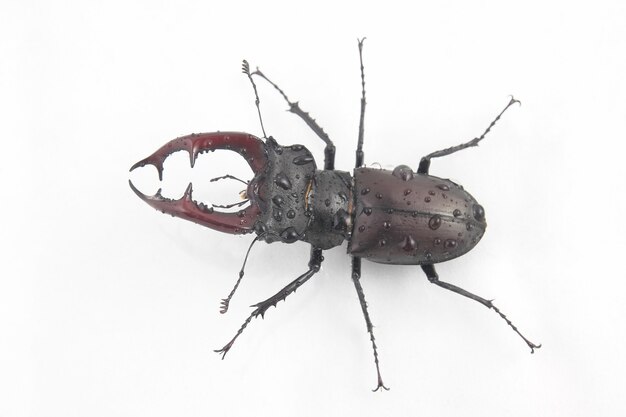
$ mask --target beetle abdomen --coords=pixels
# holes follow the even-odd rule
[[[400,166],[392,171],[379,169],[357,168],[354,173],[355,183],[355,200],[354,223],[348,252],[352,255],[361,257],[376,262],[391,264],[429,264],[441,262],[458,257],[472,249],[483,236],[486,226],[484,211],[474,198],[460,186],[451,181],[428,175],[414,173],[408,166]]]

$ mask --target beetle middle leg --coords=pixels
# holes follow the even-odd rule
[[[428,174],[430,165],[430,159],[445,156],[470,147],[478,146],[478,144],[486,135],[497,122],[509,107],[516,103],[520,104],[522,103],[511,96],[509,103],[505,107],[490,124],[480,137],[477,137],[465,143],[430,153],[421,159],[417,172],[420,174]]]
[[[362,149],[364,140],[364,119],[366,103],[365,86],[364,69],[362,55],[363,42],[364,42],[366,38],[361,38],[363,39],[358,40],[358,44],[360,64],[361,82],[362,90],[362,94],[360,104],[360,114],[359,129],[357,146],[356,155],[356,160],[355,167],[358,168],[362,166],[364,161],[364,154]]]
[[[321,265],[323,258],[321,249],[312,247],[309,265],[309,270],[297,278],[271,297],[252,306],[256,308],[244,322],[233,338],[223,347],[214,351],[221,354],[223,359],[233,345],[236,340],[242,333],[252,319],[260,316],[263,318],[268,309],[273,306],[276,307],[277,303],[284,300],[312,277],[316,273],[320,270]]]
[[[352,257],[352,279],[354,283],[365,320],[368,333],[369,333],[372,345],[377,375],[377,387],[372,391],[378,391],[381,387],[386,390],[390,388],[385,387],[382,379],[379,367],[379,362],[377,348],[373,331],[373,326],[367,309],[367,305],[362,287],[360,283],[361,271],[361,258],[357,257]]]
[[[456,293],[476,301],[493,310],[521,337],[531,350],[533,354],[535,349],[541,348],[541,344],[537,345],[529,341],[526,337],[522,335],[514,324],[495,306],[491,300],[488,300],[476,295],[456,286],[439,280],[438,275],[435,270],[434,265],[423,265],[421,266],[427,277],[430,282],[438,286]]]

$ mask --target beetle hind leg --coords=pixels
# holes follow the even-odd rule
[[[362,287],[360,283],[361,271],[361,258],[357,257],[352,257],[352,279],[354,283],[365,320],[368,333],[369,333],[372,345],[377,375],[377,386],[373,391],[378,391],[381,387],[385,390],[390,390],[383,383],[380,371],[377,347],[373,331],[373,326],[367,309],[367,305]]]
[[[214,351],[221,354],[223,359],[233,345],[236,340],[246,328],[253,318],[260,316],[263,318],[268,309],[273,306],[275,307],[279,302],[284,300],[312,277],[316,273],[320,270],[321,262],[323,261],[322,250],[318,248],[312,248],[309,264],[309,270],[297,278],[271,297],[252,306],[256,309],[249,315],[233,338],[222,348]]]
[[[513,323],[495,306],[491,300],[488,300],[469,292],[461,288],[446,282],[440,281],[438,275],[435,270],[434,265],[422,265],[423,270],[427,276],[430,282],[440,287],[451,291],[476,301],[493,310],[520,336],[531,350],[531,353],[534,353],[534,349],[540,348],[542,344],[536,345],[530,341],[524,336],[521,333]]]

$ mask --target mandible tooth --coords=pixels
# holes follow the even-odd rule
[[[159,180],[162,181],[163,175],[163,162],[154,158],[152,156],[147,158],[146,158],[136,163],[130,168],[129,172],[131,172],[137,168],[142,167],[146,165],[150,165],[154,166],[157,170],[158,172]]]
[[[190,182],[186,189],[184,194],[184,198],[188,200],[188,201],[192,201],[192,194],[193,190],[192,187],[192,183]]]

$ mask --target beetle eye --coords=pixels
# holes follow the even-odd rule
[[[477,204],[473,204],[473,214],[474,218],[478,221],[483,221],[485,218],[485,213],[484,209],[481,205]]]

